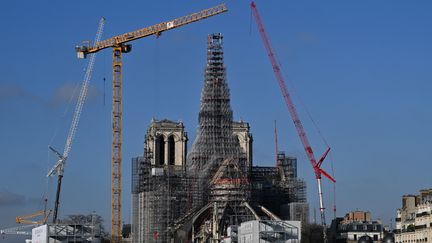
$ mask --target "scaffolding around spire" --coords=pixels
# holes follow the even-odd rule
[[[199,124],[196,138],[191,151],[188,155],[187,163],[189,171],[198,171],[203,172],[210,167],[209,163],[218,159],[220,165],[222,159],[229,157],[245,157],[240,147],[239,142],[233,134],[233,113],[230,103],[230,91],[227,82],[223,56],[223,36],[219,33],[209,34],[207,41],[207,62],[204,74],[204,83],[201,95],[201,102],[198,120]]]

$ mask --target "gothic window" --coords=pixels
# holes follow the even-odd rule
[[[158,135],[155,142],[156,144],[156,149],[155,153],[156,157],[156,161],[155,164],[158,165],[163,165],[165,160],[164,155],[165,157],[165,143],[163,135]]]
[[[168,139],[168,164],[170,165],[174,165],[175,163],[175,142],[174,137],[172,134]]]

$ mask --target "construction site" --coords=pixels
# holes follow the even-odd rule
[[[430,158],[432,130],[432,57],[432,1],[383,0],[379,1],[213,1],[49,1],[2,1],[0,20],[2,55],[0,62],[1,165],[0,172],[0,243],[395,243],[432,242],[432,187]]]
[[[297,177],[297,158],[287,156],[281,151],[277,158],[277,166],[273,167],[253,166],[252,154],[253,150],[253,139],[248,122],[234,122],[230,101],[230,95],[223,59],[223,37],[220,33],[208,35],[207,58],[198,119],[199,127],[190,152],[186,151],[188,138],[183,123],[166,120],[153,120],[148,129],[145,138],[143,155],[133,159],[132,184],[133,211],[132,234],[133,242],[248,242],[240,239],[247,236],[240,231],[242,223],[249,222],[265,225],[266,230],[260,233],[263,238],[273,239],[279,242],[290,239],[298,239],[300,227],[291,221],[308,222],[308,205],[306,201],[306,183]]]
[[[78,58],[89,58],[88,65],[63,153],[49,146],[59,160],[46,176],[57,175],[56,197],[53,210],[44,210],[42,221],[28,221],[31,225],[2,230],[2,234],[31,234],[23,228],[32,228],[32,240],[27,241],[32,243],[71,242],[103,242],[100,225],[92,221],[80,224],[58,220],[62,182],[66,161],[71,150],[92,73],[96,52],[112,47],[112,145],[111,232],[110,241],[114,243],[125,242],[266,242],[285,242],[300,243],[302,226],[309,223],[309,205],[306,198],[307,183],[297,174],[297,158],[279,150],[275,123],[275,142],[276,148],[274,166],[256,166],[253,159],[253,137],[250,124],[243,120],[235,121],[230,102],[230,92],[224,60],[224,36],[220,33],[212,33],[207,36],[207,46],[203,45],[207,58],[203,78],[197,132],[189,151],[188,144],[189,139],[183,122],[166,119],[152,120],[145,135],[143,153],[132,159],[132,184],[131,192],[132,210],[130,234],[125,234],[122,219],[122,200],[125,190],[122,185],[122,81],[122,54],[131,51],[130,41],[153,35],[159,36],[162,32],[226,12],[226,5],[221,5],[190,15],[113,37],[106,40],[101,40],[105,19],[101,19],[93,45],[76,47]],[[321,185],[321,174],[335,183],[335,179],[320,168],[330,148],[323,155],[320,159],[316,160],[301,122],[290,96],[255,4],[251,2],[251,9],[287,106],[307,156],[312,165],[318,185],[324,242],[326,242],[326,227]],[[48,220],[52,213],[54,219]],[[29,217],[43,215],[40,213]]]

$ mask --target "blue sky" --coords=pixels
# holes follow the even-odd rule
[[[333,150],[332,156],[337,180],[337,196],[338,216],[350,210],[370,210],[375,218],[380,218],[389,223],[401,203],[400,196],[432,186],[430,156],[432,130],[431,91],[432,22],[430,1],[336,1],[257,1],[257,5],[287,80],[310,140],[318,157],[326,148],[301,103],[307,107]],[[14,226],[14,217],[43,209],[42,197],[46,193],[53,204],[56,179],[47,180],[44,175],[56,160],[47,149],[48,143],[62,150],[75,104],[70,104],[71,95],[83,78],[86,62],[75,57],[74,46],[85,40],[93,39],[99,18],[106,16],[105,38],[178,17],[222,3],[218,1],[131,1],[121,5],[108,1],[6,1],[0,10],[0,20],[2,55],[0,62],[1,163],[0,176],[0,228]],[[124,183],[123,212],[125,223],[130,220],[130,158],[143,154],[143,138],[151,117],[184,121],[191,143],[195,136],[206,55],[206,36],[213,32],[222,32],[225,38],[225,60],[235,119],[242,119],[250,123],[254,139],[254,162],[258,165],[272,165],[274,161],[273,120],[278,122],[280,149],[299,158],[299,175],[308,182],[308,198],[312,209],[318,207],[314,177],[278,87],[255,24],[252,20],[248,1],[228,1],[228,13],[163,33],[159,39],[151,37],[134,42],[132,52],[124,56],[124,152]],[[62,191],[60,215],[97,212],[110,222],[110,110],[111,52],[106,50],[98,54],[89,98],[84,108],[76,138],[67,164]],[[327,207],[332,205],[332,185],[325,181],[324,187]],[[329,170],[329,159],[323,166]]]

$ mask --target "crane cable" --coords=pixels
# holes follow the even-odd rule
[[[299,93],[296,89],[294,82],[290,79],[289,78],[283,67],[276,54],[274,54],[277,61],[284,75],[290,84],[291,88],[292,86],[293,93],[297,98],[298,99],[301,106],[302,106],[306,113],[308,117],[311,121],[316,131],[323,142],[327,147],[328,148],[330,148],[329,144],[320,129],[317,123],[313,118],[308,108],[304,102],[303,101]],[[336,183],[333,183],[333,204],[334,218],[336,218]],[[329,156],[330,164],[332,177],[335,178],[334,166],[333,153],[330,149]]]
[[[287,79],[291,86],[293,91],[295,91],[293,93],[297,98],[298,99],[301,106],[302,106],[308,117],[311,121],[316,131],[323,142],[327,147],[330,147],[329,144],[318,126],[317,122],[314,119],[309,111],[308,107],[307,107],[296,88],[295,84],[294,83],[288,76],[283,67],[281,63],[277,57],[275,53],[274,55],[275,55],[279,65],[284,75]]]

